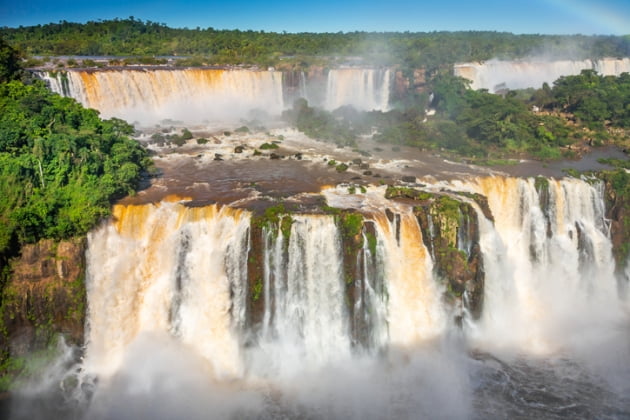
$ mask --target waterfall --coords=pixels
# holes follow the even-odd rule
[[[392,346],[410,348],[440,336],[449,328],[448,310],[443,301],[444,287],[434,277],[434,258],[425,246],[417,217],[409,206],[399,205],[387,214],[377,209],[366,215],[362,244],[356,255],[356,273],[344,273],[341,232],[332,216],[292,215],[290,234],[263,228],[261,278],[254,283],[248,280],[247,256],[250,248],[249,213],[218,206],[189,208],[177,203],[164,202],[157,205],[115,206],[114,221],[91,233],[88,260],[89,327],[86,366],[98,372],[110,373],[118,368],[125,347],[142,333],[165,333],[190,346],[210,362],[218,375],[243,376],[248,369],[266,371],[276,363],[307,361],[308,366],[321,366],[350,357],[356,347],[372,353]],[[468,320],[473,339],[548,353],[564,348],[572,338],[565,331],[587,329],[621,319],[623,310],[604,208],[603,186],[573,179],[537,181],[533,179],[491,177],[450,184],[457,190],[483,194],[495,220],[490,222],[477,205],[479,238],[485,273],[484,304],[479,321]],[[248,311],[250,299],[262,299],[259,326],[252,325]],[[470,227],[465,222],[454,234],[462,237]],[[244,343],[259,348],[242,354]],[[473,246],[462,240],[461,247]]]
[[[432,276],[432,261],[423,243],[417,219],[410,210],[400,213],[391,222],[383,212],[373,214],[374,243],[365,240],[360,256],[363,277],[354,280],[359,290],[352,306],[347,303],[340,233],[333,216],[292,215],[290,236],[263,228],[263,276],[260,291],[248,291],[247,255],[249,248],[249,215],[240,210],[214,206],[190,208],[178,203],[163,202],[158,205],[116,205],[112,222],[91,233],[88,260],[89,325],[86,370],[100,374],[110,374],[120,367],[125,348],[142,334],[155,333],[166,334],[192,348],[210,362],[217,376],[242,376],[246,369],[241,347],[249,333],[247,299],[257,293],[265,305],[250,368],[264,377],[270,368],[275,373],[282,371],[282,367],[302,363],[314,367],[349,358],[353,348],[350,327],[353,317],[359,317],[368,337],[363,341],[367,351],[378,351],[390,345],[406,347],[415,346],[440,334],[447,324],[440,301],[441,292]]]
[[[38,71],[35,75],[46,82],[53,92],[76,99],[86,107],[97,109],[106,118],[117,117],[147,125],[167,120],[191,123],[229,121],[237,121],[253,111],[264,112],[271,116],[278,115],[299,96],[311,100],[309,92],[315,91],[313,103],[331,111],[345,105],[351,105],[360,110],[376,110],[387,111],[389,107],[391,73],[389,69],[369,69],[349,68],[329,70],[326,85],[320,87],[318,80],[308,80],[303,72],[290,72],[200,68],[173,69],[123,68],[125,69],[67,70],[54,73]],[[324,95],[316,95],[321,91]]]
[[[72,97],[78,100],[79,88],[73,84],[73,79],[69,78],[66,71],[53,72],[43,71],[37,71],[33,73],[46,83],[51,91],[66,97]]]
[[[328,110],[333,110],[345,105],[351,105],[360,110],[370,111],[373,110],[388,111],[389,107],[390,85],[391,81],[390,70],[345,68],[341,69],[331,69],[328,73],[326,92],[326,96],[324,108]]]
[[[127,347],[143,334],[172,335],[208,361],[217,377],[241,376],[242,372],[239,335],[235,333],[234,319],[239,320],[242,315],[242,289],[245,284],[243,264],[247,249],[248,215],[240,210],[216,207],[188,208],[176,203],[163,202],[158,205],[128,206],[117,205],[114,209],[114,221],[91,233],[89,237],[87,284],[89,322],[87,335],[86,372],[109,376],[120,368]]]
[[[545,83],[551,84],[561,76],[578,75],[582,70],[591,69],[603,75],[611,75],[618,76],[624,72],[630,72],[630,58],[614,59],[610,58],[595,60],[560,60],[556,61],[540,60],[507,61],[491,60],[481,63],[471,63],[455,64],[454,69],[455,75],[468,79],[472,82],[471,87],[475,89],[488,89],[491,93],[504,88],[510,89],[539,88]]]
[[[471,189],[486,196],[495,221],[494,225],[480,215],[481,244],[486,272],[484,311],[479,326],[482,340],[496,344],[525,348],[529,351],[547,353],[570,345],[575,336],[622,318],[607,222],[604,217],[603,186],[573,179],[555,180],[551,179],[537,186],[534,179],[500,178],[478,179]]]
[[[89,234],[87,260],[88,324],[83,372],[98,378],[88,412],[90,418],[169,418],[181,411],[189,418],[206,418],[209,409],[219,418],[311,418],[399,418],[434,417],[457,418],[484,417],[511,412],[512,398],[491,390],[505,385],[494,376],[516,381],[515,400],[527,397],[518,380],[539,390],[541,386],[567,370],[576,376],[565,406],[580,405],[586,388],[602,395],[601,376],[619,396],[627,395],[627,305],[619,296],[604,205],[603,184],[571,179],[527,179],[492,177],[426,185],[428,201],[444,194],[477,210],[477,217],[459,219],[456,232],[449,230],[462,254],[480,248],[485,276],[483,307],[479,319],[468,317],[460,330],[452,318],[455,312],[442,279],[436,276],[437,264],[426,245],[437,238],[423,239],[423,234],[439,235],[445,221],[420,217],[435,206],[385,199],[379,187],[360,195],[327,191],[328,204],[352,204],[361,210],[363,225],[359,233],[346,238],[343,215],[301,214],[279,215],[279,226],[259,225],[248,211],[219,206],[189,207],[179,202],[115,206],[112,219]],[[515,354],[526,359],[526,367],[492,359]],[[518,408],[540,410],[540,400],[518,404]],[[623,398],[614,397],[612,405],[623,406]],[[614,356],[601,358],[600,347]],[[516,377],[513,368],[527,373]],[[182,391],[189,397],[182,406]],[[551,360],[551,368],[538,360]]]
[[[281,234],[265,233],[264,308],[263,325],[258,347],[251,350],[251,360],[252,373],[263,377],[272,376],[290,376],[295,374],[299,366],[307,366],[311,370],[337,361],[347,359],[350,355],[349,313],[345,301],[345,287],[342,276],[341,245],[338,231],[332,216],[309,216],[293,215],[289,241]]]
[[[432,262],[422,240],[422,234],[416,218],[409,208],[407,212],[397,214],[391,222],[384,213],[376,214],[377,237],[379,248],[383,253],[384,268],[388,294],[388,310],[389,344],[396,346],[408,347],[436,337],[446,328],[446,317],[440,301],[441,292],[432,276]]]
[[[75,98],[85,106],[99,110],[105,118],[117,117],[146,124],[157,122],[164,119],[179,120],[196,123],[204,121],[230,121],[247,116],[248,112],[254,110],[263,110],[272,115],[279,114],[284,108],[282,73],[273,71],[203,69],[142,69],[70,70],[66,72],[58,72],[54,77],[47,73],[37,73],[46,81],[54,92]],[[67,77],[68,89],[64,89],[61,81]]]
[[[354,295],[355,301],[352,310],[353,335],[357,343],[361,345],[367,352],[372,353],[378,352],[387,348],[389,342],[388,319],[388,296],[384,270],[385,262],[385,254],[384,250],[385,240],[378,241],[375,222],[370,220],[366,224],[373,227],[374,233],[364,230],[361,235],[363,242],[363,246],[357,257],[357,275],[354,286]]]
[[[53,73],[39,71],[34,74],[46,82],[52,91],[61,95],[72,97],[87,107],[97,109],[106,118],[117,117],[147,125],[166,120],[190,123],[225,121],[237,121],[252,111],[263,111],[272,116],[280,114],[297,97],[310,98],[309,91],[315,89],[301,71],[291,75],[276,71],[231,70],[221,69],[126,69],[85,70],[70,70]],[[388,110],[391,80],[390,69],[330,69],[322,106],[330,111],[345,105],[351,105],[360,110]]]

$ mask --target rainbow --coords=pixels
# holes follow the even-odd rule
[[[580,0],[546,0],[549,4],[558,9],[590,24],[590,30],[604,34],[630,34],[630,12],[627,8],[621,1],[602,1],[596,2]]]

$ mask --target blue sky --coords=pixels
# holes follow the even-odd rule
[[[134,17],[138,19],[164,23],[172,27],[230,29],[298,32],[405,31],[420,32],[440,30],[488,30],[521,33],[564,34],[630,34],[630,0],[455,0],[434,0],[430,2],[417,0],[348,0],[312,0],[305,2],[294,0],[240,0],[208,1],[198,0],[183,2],[156,0],[87,0],[0,0],[0,26],[26,26],[60,21],[85,22],[89,20]]]

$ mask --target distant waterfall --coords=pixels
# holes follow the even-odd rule
[[[364,69],[345,68],[341,69],[331,69],[328,74],[324,109],[333,110],[345,105],[351,105],[360,110],[364,110],[368,111],[375,110],[387,111],[389,107],[390,86],[391,80],[389,69]]]
[[[75,98],[85,106],[99,110],[104,117],[118,117],[130,121],[139,121],[143,123],[154,123],[164,119],[179,120],[190,122],[236,120],[246,116],[249,111],[258,109],[273,115],[280,113],[284,108],[282,73],[270,71],[209,69],[108,69],[91,71],[85,70],[71,70],[53,75],[43,72],[38,73],[49,85],[54,92]],[[67,79],[67,90],[62,83],[63,78]]]
[[[615,59],[611,58],[596,60],[560,60],[556,61],[536,60],[510,61],[490,60],[483,63],[468,63],[456,64],[454,68],[455,75],[468,79],[472,82],[471,87],[475,89],[487,89],[491,92],[503,89],[541,88],[544,82],[551,84],[561,76],[576,75],[585,69],[592,69],[603,75],[611,75],[618,76],[624,72],[630,72],[630,58]]]

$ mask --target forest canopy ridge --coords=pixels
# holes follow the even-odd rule
[[[218,64],[250,64],[273,65],[289,57],[361,57],[366,63],[380,65],[397,65],[407,68],[432,68],[464,61],[485,61],[493,58],[510,59],[541,55],[562,59],[576,59],[630,56],[630,36],[513,34],[508,32],[478,31],[388,32],[282,33],[248,30],[220,30],[212,28],[171,28],[162,23],[141,20],[131,17],[124,19],[103,20],[75,23],[64,21],[42,25],[13,28],[0,28],[0,36],[13,46],[27,55],[146,56],[200,56]]]

